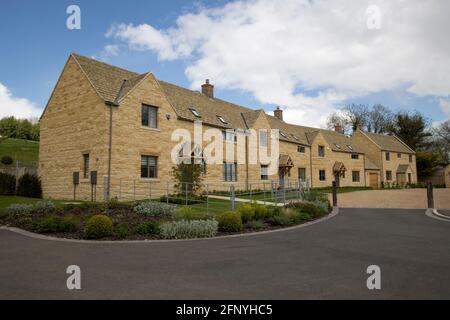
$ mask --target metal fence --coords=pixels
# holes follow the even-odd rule
[[[26,174],[37,175],[38,173],[38,163],[36,162],[31,162],[15,161],[14,163],[10,165],[6,165],[0,164],[0,172],[11,175],[13,175],[16,179],[17,182],[22,176]]]
[[[281,184],[277,181],[272,180],[243,183],[231,182],[217,183],[203,183],[196,187],[189,183],[177,184],[173,182],[147,181],[140,179],[112,179],[110,187],[110,199],[122,202],[129,202],[145,200],[149,200],[176,204],[180,206],[189,206],[193,209],[209,213],[221,212],[229,210],[234,211],[239,204],[256,202],[260,204],[277,206],[284,205],[292,201],[302,200],[305,192],[309,191],[310,187],[309,181],[291,180],[286,180]],[[74,200],[101,201],[107,198],[106,190],[107,178],[99,180],[97,186],[86,182],[79,184],[74,191]]]

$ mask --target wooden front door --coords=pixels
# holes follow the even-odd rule
[[[378,173],[369,173],[369,186],[375,189],[378,189]]]

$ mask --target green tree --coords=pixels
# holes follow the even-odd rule
[[[437,154],[431,151],[417,151],[416,154],[416,160],[418,176],[424,178],[428,177],[433,174],[433,173],[439,164],[440,164],[439,157]]]
[[[3,137],[11,138],[15,138],[17,136],[18,128],[18,124],[17,120],[13,117],[6,117],[0,120],[0,135]]]
[[[404,111],[400,111],[394,115],[393,120],[387,131],[396,135],[404,142],[410,147],[414,150],[426,149],[429,145],[428,139],[426,139],[432,135],[427,129],[428,125],[428,121],[423,114],[417,112],[411,113]]]
[[[201,189],[202,185],[204,168],[204,164],[198,163],[192,160],[188,163],[181,162],[172,168],[172,174],[176,180],[175,187],[178,191],[180,195],[186,192],[186,190],[195,194]]]

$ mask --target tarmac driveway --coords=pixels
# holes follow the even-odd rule
[[[339,215],[318,224],[282,232],[242,237],[180,242],[111,244],[101,243],[75,243],[38,240],[0,229],[0,299],[75,299],[79,298],[126,299],[295,299],[367,298],[374,299],[450,298],[450,223],[432,219],[426,216],[423,210],[411,210],[341,209]],[[81,291],[69,291],[66,287],[66,267],[73,264],[81,267]],[[366,286],[367,275],[366,270],[369,265],[378,265],[381,269],[381,290],[368,290]]]

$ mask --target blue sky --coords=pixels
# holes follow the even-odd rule
[[[443,85],[435,85],[437,81],[446,82],[450,63],[445,30],[436,27],[427,31],[430,35],[412,39],[403,46],[404,37],[416,37],[417,30],[413,29],[399,36],[394,22],[404,18],[399,14],[376,34],[372,32],[360,39],[354,34],[367,32],[363,26],[346,25],[338,30],[335,25],[343,26],[339,17],[327,15],[334,11],[330,4],[306,4],[301,1],[286,0],[286,10],[267,0],[226,2],[222,1],[120,1],[45,1],[3,0],[0,5],[0,38],[2,42],[0,53],[0,95],[0,116],[14,114],[26,117],[43,109],[69,54],[75,52],[138,72],[152,71],[158,78],[183,86],[198,89],[201,81],[209,77],[216,86],[215,96],[243,105],[270,111],[277,105],[285,109],[288,120],[301,124],[323,125],[327,115],[344,104],[351,102],[371,104],[381,103],[392,109],[419,110],[435,122],[450,117],[449,93]],[[67,30],[66,25],[66,8],[74,3],[81,8],[81,30]],[[433,16],[441,11],[413,4],[409,8],[408,18],[416,19],[415,15],[424,15],[423,24],[429,24],[427,18],[441,21]],[[332,2],[345,14],[362,11],[374,0],[353,8],[346,0]],[[412,56],[408,43],[422,41],[427,49]],[[401,12],[403,3],[386,5],[380,0],[380,8],[386,12]],[[365,58],[378,50],[383,53],[372,60]],[[307,26],[316,23],[320,30],[309,31]],[[429,51],[439,63],[430,64]],[[363,22],[366,17],[362,15],[353,20]],[[383,16],[383,23],[392,16]],[[362,70],[355,77],[354,69]],[[422,25],[412,27],[423,31]],[[315,38],[309,35],[318,32]],[[23,112],[14,112],[22,107]]]

